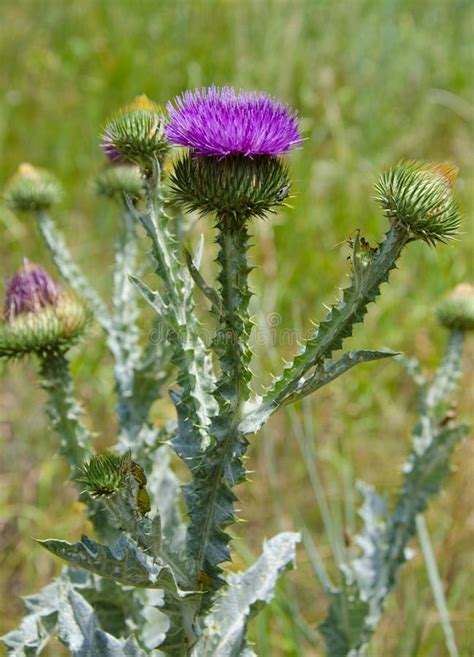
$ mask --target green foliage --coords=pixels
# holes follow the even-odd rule
[[[25,614],[20,626],[1,638],[12,657],[28,657],[39,654],[57,630],[58,605],[58,585],[56,581],[44,587],[38,594],[31,595],[24,598]]]
[[[123,639],[118,639],[100,629],[95,612],[90,604],[76,591],[69,585],[61,583],[60,587],[66,589],[60,591],[61,598],[58,613],[58,632],[60,640],[67,646],[73,657],[145,657],[145,652],[141,650],[133,638]]]
[[[245,436],[260,427],[278,405],[301,398],[337,377],[357,363],[384,357],[382,352],[355,351],[328,362],[365,311],[370,285],[362,286],[351,294],[360,294],[360,307],[351,315],[354,305],[340,315],[335,311],[329,319],[329,335],[318,345],[309,341],[303,368],[285,383],[296,386],[283,398],[262,408],[259,399],[248,398],[250,386],[248,339],[250,331],[246,306],[248,299],[244,253],[248,246],[232,245],[224,262],[221,250],[221,277],[229,278],[218,292],[228,297],[224,304],[215,296],[219,294],[204,282],[195,259],[187,257],[188,272],[182,265],[181,243],[175,241],[160,198],[157,175],[146,162],[147,198],[143,206],[131,198],[126,199],[124,232],[117,240],[114,287],[111,311],[101,300],[72,261],[62,240],[56,241],[54,226],[42,212],[39,220],[51,250],[61,267],[96,309],[96,315],[107,334],[108,346],[113,356],[119,421],[119,451],[132,450],[146,469],[153,504],[160,510],[151,519],[122,514],[123,509],[108,509],[125,535],[121,540],[127,545],[140,544],[136,551],[149,563],[153,555],[173,571],[180,586],[201,584],[206,593],[203,605],[193,599],[188,606],[169,589],[161,601],[170,621],[164,643],[156,642],[167,654],[182,655],[190,647],[201,629],[207,626],[206,609],[220,600],[225,611],[238,597],[238,591],[224,586],[215,598],[207,589],[209,572],[216,588],[223,583],[211,563],[228,554],[228,538],[222,530],[234,519],[232,486],[243,479],[245,469],[240,461],[247,447]],[[161,441],[169,441],[191,471],[192,482],[186,491],[192,530],[197,537],[200,519],[205,518],[203,540],[197,554],[210,556],[203,573],[191,542],[185,543],[186,528],[179,506],[179,480],[168,470],[169,446],[158,447]],[[97,641],[116,647],[115,640],[97,636],[97,631],[107,630],[97,611],[99,630],[91,610],[81,602],[75,582],[64,608],[86,622],[73,622],[70,647],[79,635],[89,651],[97,650]],[[218,326],[214,349],[221,362],[221,372],[214,374],[211,355],[201,340],[192,297],[193,282],[208,295]],[[177,409],[177,421],[158,429],[149,418],[152,403],[160,396],[162,386],[176,368],[178,374],[177,387],[170,392]],[[149,272],[137,271],[135,224],[140,221],[152,243],[152,266],[160,279],[155,292],[144,281]],[[158,315],[153,325],[167,339],[141,346],[140,339],[145,322],[137,320],[136,289],[144,296]],[[154,125],[139,121],[125,126],[127,132],[137,129],[145,140],[155,136]],[[360,248],[361,260],[376,259],[376,251],[357,238],[354,253]],[[327,97],[320,98],[328,117],[340,115],[338,106],[326,106],[332,91],[326,89]],[[300,238],[296,225],[282,228],[290,245]],[[183,28],[189,18],[178,11],[179,23],[170,32]],[[271,199],[281,200],[288,190],[282,185]],[[133,590],[129,596],[139,608],[138,595],[150,592]],[[302,187],[306,185],[309,166],[301,166]],[[285,67],[273,79],[292,79]],[[306,266],[289,258],[281,267]],[[324,147],[325,135],[318,135],[318,153]],[[253,421],[248,410],[258,408],[258,422]],[[248,646],[239,651],[241,657],[254,654]],[[238,212],[242,216],[251,210],[244,202]],[[231,332],[230,346],[223,338],[227,327]],[[381,125],[371,118],[371,130],[379,130]],[[374,270],[372,282],[385,274]],[[345,177],[341,193],[350,188]],[[343,146],[350,134],[339,136]],[[238,279],[237,291],[228,282]],[[238,623],[246,625],[246,611]],[[339,229],[344,233],[347,225],[341,222]],[[202,20],[198,10],[192,19]],[[355,630],[349,625],[350,641]],[[311,221],[306,225],[309,240]],[[321,288],[326,273],[321,271]],[[143,637],[141,625],[136,635]],[[133,39],[133,20],[129,29]],[[343,112],[340,129],[346,119]],[[189,495],[198,488],[199,495]],[[97,237],[102,229],[96,225]],[[337,132],[333,125],[328,132]],[[315,178],[319,170],[315,164]]]
[[[416,517],[425,511],[430,498],[437,494],[449,471],[450,458],[456,446],[468,432],[466,425],[454,425],[449,418],[446,422],[442,414],[455,381],[459,375],[461,365],[462,335],[453,332],[450,337],[445,355],[432,383],[428,384],[414,372],[414,380],[419,389],[419,419],[413,431],[413,445],[404,469],[404,481],[394,510],[389,513],[384,502],[374,490],[365,484],[359,485],[364,500],[360,513],[364,525],[362,533],[356,537],[354,543],[360,550],[360,554],[351,558],[341,566],[342,588],[329,592],[330,604],[328,616],[319,627],[326,643],[328,657],[364,657],[370,640],[382,616],[386,597],[394,587],[399,569],[407,559],[407,550],[409,542],[416,533]]]
[[[107,588],[99,581],[88,575],[82,576],[79,571],[72,569],[65,569],[58,579],[44,588],[38,594],[25,597],[25,616],[20,626],[2,637],[11,657],[32,657],[40,654],[55,635],[68,647],[71,654],[77,657],[144,657],[146,653],[140,649],[133,638],[123,639],[117,638],[125,627],[124,610],[129,619],[144,625],[145,619],[136,610],[144,607],[134,600],[134,605],[127,604],[126,600],[134,599],[131,590],[125,591],[116,586]],[[87,598],[95,604],[93,608]]]
[[[188,532],[189,548],[197,562],[197,567],[213,579],[213,589],[220,585],[218,564],[230,558],[228,543],[230,538],[225,532],[225,527],[235,521],[234,510],[235,497],[231,488],[245,479],[245,469],[241,459],[247,448],[247,442],[238,429],[242,402],[249,398],[251,375],[249,368],[251,353],[248,345],[251,327],[248,311],[250,296],[247,280],[250,269],[247,261],[248,233],[244,223],[235,223],[232,217],[218,217],[218,235],[219,253],[217,259],[220,268],[219,277],[221,302],[216,335],[213,342],[213,348],[219,360],[220,374],[213,394],[218,407],[218,415],[212,418],[210,428],[211,442],[193,472],[193,482],[185,487],[185,495],[191,520]]]
[[[227,587],[218,594],[212,607],[205,619],[203,633],[191,652],[191,657],[228,657],[250,655],[254,654],[248,645],[246,640],[248,622],[260,609],[271,601],[280,575],[294,564],[295,556],[295,547],[300,539],[299,534],[286,532],[278,535],[263,544],[263,555],[245,572],[229,574],[226,579]]]
[[[171,592],[175,597],[184,598],[195,596],[196,592],[181,590],[176,581],[175,576],[170,567],[162,562],[156,556],[153,560],[145,554],[125,536],[121,536],[113,547],[109,548],[94,541],[86,536],[82,536],[80,541],[74,544],[53,539],[37,541],[47,550],[71,564],[82,568],[103,577],[109,578],[124,585],[144,588],[161,589]]]
[[[356,350],[346,353],[339,359],[335,361],[329,361],[320,367],[316,367],[313,373],[305,379],[301,379],[300,383],[294,393],[285,399],[285,403],[288,403],[300,400],[340,376],[353,367],[361,363],[387,358],[396,355],[395,352],[387,351]]]
[[[65,457],[71,468],[74,476],[85,461],[90,455],[92,447],[92,437],[90,433],[81,423],[80,418],[83,411],[75,398],[73,384],[67,360],[63,353],[55,356],[49,355],[41,359],[41,366],[40,371],[42,379],[42,386],[49,396],[46,408],[52,427],[57,433],[60,439],[60,453]]]
[[[303,342],[294,360],[286,366],[282,374],[274,379],[270,387],[265,390],[262,400],[255,400],[247,406],[247,414],[242,418],[241,428],[244,433],[254,433],[283,404],[300,398],[299,391],[306,386],[306,390],[312,390],[310,381],[318,381],[318,376],[322,376],[321,386],[338,376],[336,366],[329,364],[328,368],[335,376],[326,376],[324,362],[336,351],[342,347],[344,340],[352,335],[354,325],[363,321],[369,304],[375,301],[380,292],[381,284],[388,281],[389,275],[408,240],[408,234],[404,228],[392,225],[382,242],[374,249],[357,233],[352,245],[352,276],[350,286],[344,288],[342,297],[338,303],[330,308],[328,315],[317,327],[310,337]],[[340,362],[339,366],[342,372],[348,370],[354,356],[346,355]],[[370,359],[361,355],[359,362]],[[307,375],[314,367],[314,372]]]

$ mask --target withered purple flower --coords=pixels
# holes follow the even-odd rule
[[[46,307],[55,305],[59,298],[62,292],[61,287],[56,283],[52,279],[44,269],[34,264],[25,261],[23,268],[12,277],[8,282],[6,291],[4,312],[7,320],[10,321],[19,315],[30,312],[36,312],[41,309]]]
[[[221,88],[213,86],[193,91],[187,91],[175,99],[175,104],[169,103],[167,107],[170,117],[166,132],[168,140],[174,144],[191,148],[197,155],[223,157],[238,154],[251,158],[255,156],[279,156],[299,147],[302,141],[297,114],[282,102],[263,92],[236,91],[231,87],[226,86]]]

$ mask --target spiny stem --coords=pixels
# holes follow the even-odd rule
[[[214,348],[218,356],[221,369],[221,377],[215,394],[222,413],[235,415],[241,403],[249,397],[249,385],[251,374],[248,368],[251,358],[251,352],[248,346],[251,329],[248,306],[251,295],[248,285],[248,275],[251,270],[248,265],[247,256],[249,237],[245,223],[237,224],[232,217],[220,217],[218,223],[218,233],[217,240],[220,250],[217,260],[220,266],[219,280],[222,305],[217,333],[214,343]]]
[[[81,409],[73,394],[73,384],[66,356],[62,353],[46,355],[40,359],[40,372],[42,379],[42,386],[48,395],[46,411],[54,430],[58,433],[60,440],[60,452],[66,459],[71,468],[72,478],[76,471],[91,454],[91,434],[82,424],[79,419],[81,413]]]
[[[40,374],[42,378],[42,386],[48,395],[48,401],[46,405],[46,411],[52,426],[60,438],[60,452],[65,458],[71,468],[71,479],[75,480],[78,470],[92,454],[92,435],[83,425],[80,420],[81,408],[74,396],[74,388],[67,359],[63,353],[56,353],[43,356],[40,360]],[[97,535],[107,540],[115,535],[115,531],[111,526],[107,515],[101,503],[88,496],[80,495],[80,499],[88,505],[88,515],[94,526]],[[82,486],[75,481],[76,488],[82,493]]]
[[[432,411],[437,405],[448,397],[455,385],[461,371],[463,349],[465,336],[463,331],[459,330],[451,330],[449,336],[444,355],[435,377],[425,396],[426,412]]]
[[[197,512],[191,514],[191,523],[188,535],[195,553],[198,572],[203,570],[212,578],[214,589],[221,585],[216,565],[229,558],[227,545],[229,538],[224,532],[224,528],[235,520],[233,508],[235,497],[231,488],[245,478],[245,469],[241,460],[248,443],[238,429],[242,404],[249,396],[251,373],[248,367],[252,355],[248,345],[251,328],[248,307],[251,294],[248,287],[248,275],[251,270],[247,261],[248,242],[249,238],[245,223],[236,221],[234,217],[220,216],[217,222],[219,251],[217,259],[220,269],[218,277],[221,300],[217,331],[212,347],[219,358],[220,376],[213,394],[218,406],[218,413],[212,420],[210,430],[213,441],[206,453],[202,464],[196,472],[191,490],[198,506]]]
[[[302,378],[311,368],[321,363],[342,345],[344,339],[351,335],[354,324],[362,321],[369,303],[374,301],[379,292],[380,285],[388,280],[389,275],[409,239],[409,235],[406,230],[397,226],[391,226],[383,241],[372,255],[357,239],[357,252],[354,244],[353,271],[351,285],[344,290],[343,299],[332,308],[327,318],[320,324],[314,336],[309,339],[291,365],[283,374],[274,387],[267,392],[264,399],[265,406],[272,406],[276,408],[296,389]]]

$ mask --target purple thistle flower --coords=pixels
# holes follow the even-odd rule
[[[287,105],[263,92],[236,91],[231,87],[211,87],[193,91],[187,91],[175,99],[175,105],[168,103],[167,107],[170,117],[166,132],[168,140],[174,144],[191,148],[197,155],[225,157],[232,154],[240,154],[250,158],[254,156],[279,156],[299,147],[302,141],[297,115]]]
[[[6,293],[4,309],[7,320],[11,321],[18,315],[31,312],[36,312],[42,308],[55,305],[62,292],[61,287],[51,279],[49,275],[45,270],[38,266],[25,261],[23,269],[18,272],[8,281]]]
[[[122,156],[113,144],[113,137],[110,132],[106,130],[102,138],[101,143],[101,148],[107,158],[113,162],[118,162],[123,160]]]

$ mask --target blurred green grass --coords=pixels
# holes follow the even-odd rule
[[[306,138],[304,148],[292,157],[294,207],[272,221],[255,224],[254,260],[261,265],[253,277],[255,315],[262,324],[270,312],[278,312],[278,328],[306,327],[323,315],[322,303],[332,301],[348,270],[343,242],[358,227],[369,240],[379,239],[385,226],[372,199],[372,185],[381,167],[403,157],[452,161],[460,167],[459,195],[467,215],[461,240],[435,250],[416,243],[409,247],[382,298],[350,341],[353,348],[386,346],[419,356],[427,366],[434,366],[445,336],[432,320],[432,306],[447,289],[472,275],[472,211],[474,170],[472,157],[473,45],[474,5],[465,0],[320,0],[136,0],[83,0],[79,3],[44,0],[3,1],[0,28],[0,186],[4,184],[22,160],[55,170],[68,192],[57,216],[73,250],[103,293],[107,294],[114,218],[109,208],[95,198],[89,182],[102,163],[96,139],[105,116],[141,92],[162,103],[186,88],[213,83],[265,89],[300,109]],[[33,592],[59,570],[57,565],[30,537],[76,537],[83,525],[61,463],[55,455],[55,438],[46,427],[32,363],[10,367],[0,381],[1,521],[0,631],[11,629],[20,616],[21,603],[16,596]],[[400,481],[400,471],[414,417],[413,389],[395,363],[362,367],[324,389],[305,412],[313,418],[317,461],[334,513],[349,528],[353,517],[352,479],[363,478],[393,498]],[[257,553],[263,537],[304,520],[324,557],[329,551],[295,434],[304,420],[300,408],[295,416],[279,415],[250,449],[254,484],[241,490],[242,514],[249,521],[238,529],[240,547]],[[473,597],[468,585],[474,518],[470,503],[469,475],[473,464],[473,447],[467,441],[456,454],[456,473],[427,514],[461,655],[471,654]],[[371,657],[441,657],[447,654],[423,563],[419,553],[405,569],[372,649]],[[305,640],[293,609],[297,599],[302,616],[313,626],[323,617],[325,604],[318,584],[310,578],[308,559],[301,550],[298,571],[288,576],[275,604],[254,625],[260,655],[322,656],[321,645]],[[73,364],[82,397],[101,445],[112,442],[116,423],[111,413],[112,383],[101,335],[95,329],[82,349],[76,350]],[[18,267],[23,257],[50,264],[32,221],[15,217],[0,204],[0,253],[2,276]],[[466,375],[460,390],[459,414],[467,416],[473,395]],[[259,362],[269,362],[268,346],[255,345]],[[472,344],[467,356],[472,366]]]

